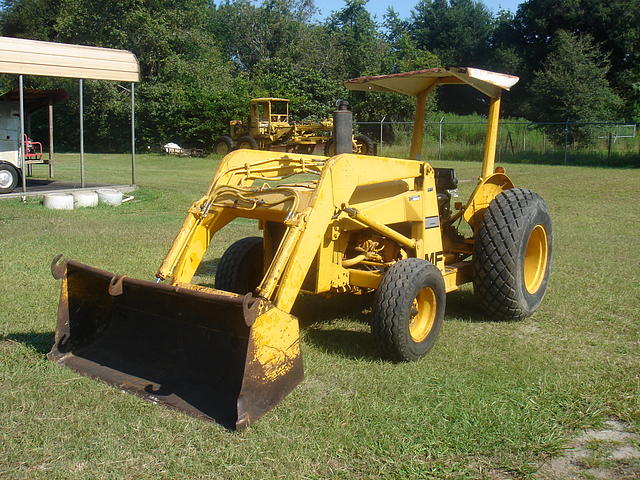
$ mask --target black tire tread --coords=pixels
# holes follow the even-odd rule
[[[496,196],[485,212],[474,247],[473,278],[474,289],[482,307],[488,314],[503,319],[517,320],[525,318],[531,313],[525,310],[519,300],[518,291],[517,268],[519,251],[518,244],[518,235],[527,220],[526,214],[528,210],[544,204],[543,199],[529,189],[515,188],[504,191]]]
[[[354,140],[364,146],[365,150],[363,153],[365,155],[373,155],[375,149],[373,140],[369,136],[362,134],[354,136]]]
[[[372,315],[373,319],[371,327],[373,336],[383,351],[384,355],[396,361],[411,361],[417,359],[408,348],[407,337],[401,334],[398,327],[398,319],[403,316],[408,315],[406,300],[400,293],[409,291],[415,283],[422,270],[426,268],[438,269],[432,264],[424,260],[416,258],[409,258],[397,263],[384,277],[375,293]],[[439,322],[434,328],[439,330]],[[441,289],[444,293],[444,281]],[[433,333],[437,336],[438,330]],[[445,305],[441,305],[442,311]]]
[[[263,239],[260,237],[246,237],[235,242],[226,250],[221,258],[216,270],[215,283],[215,288],[218,289],[240,294],[248,293],[242,281],[243,269],[247,268],[246,261],[249,255],[255,254],[257,248],[261,250]]]
[[[218,148],[216,148],[218,144],[223,143],[228,147],[228,151],[227,153],[233,150],[234,145],[233,140],[232,138],[226,135],[222,135],[215,140],[213,144],[213,152],[215,153],[217,149]]]

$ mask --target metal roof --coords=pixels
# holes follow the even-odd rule
[[[467,84],[491,97],[497,97],[502,89],[508,90],[519,81],[519,77],[505,74],[492,72],[470,67],[449,67],[445,68],[436,68],[386,75],[360,77],[345,81],[345,87],[350,90],[369,91],[383,91],[401,93],[407,95],[414,96],[437,85],[458,84]]]
[[[123,50],[30,40],[6,37],[0,37],[0,73],[106,80],[134,82],[139,82],[139,67],[137,59],[133,53]]]
[[[280,98],[265,97],[263,98],[257,98],[251,99],[251,103],[258,102],[276,101],[280,101],[289,102],[289,100],[288,99]]]
[[[25,111],[32,113],[40,109],[48,106],[50,102],[55,103],[61,102],[67,99],[69,97],[65,89],[23,89]],[[13,89],[0,96],[0,102],[4,101],[17,102],[19,101],[19,89]]]

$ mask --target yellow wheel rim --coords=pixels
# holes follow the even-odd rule
[[[426,287],[421,290],[413,301],[410,321],[409,324],[409,332],[413,341],[420,342],[424,340],[431,330],[435,322],[437,305],[435,291],[430,287]]]
[[[229,150],[228,145],[223,142],[221,142],[216,145],[215,152],[218,154],[224,154],[228,152]]]
[[[545,228],[541,225],[536,225],[529,236],[525,252],[523,271],[525,287],[530,294],[536,293],[542,284],[546,271],[547,266],[548,246],[547,234]]]

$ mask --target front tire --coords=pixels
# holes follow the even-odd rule
[[[264,262],[263,239],[260,237],[247,237],[233,243],[224,253],[220,260],[216,270],[215,283],[215,288],[221,290],[241,294],[252,292],[256,289],[262,280],[264,267]]]
[[[17,169],[12,164],[6,163],[0,163],[0,193],[9,193],[13,191],[17,185],[20,179],[20,175]]]
[[[446,301],[446,292],[442,274],[431,262],[417,258],[411,258],[402,260],[391,266],[384,276],[374,296],[372,320],[372,333],[386,355],[396,361],[415,361],[425,355],[433,346],[440,331],[444,316]]]
[[[219,137],[214,141],[213,148],[213,153],[221,155],[225,155],[232,151],[234,146],[232,138],[228,136],[224,135]]]
[[[474,274],[473,279],[474,291],[479,299],[481,305],[488,314],[504,320],[519,320],[531,315],[539,306],[545,294],[551,268],[553,235],[551,220],[545,203],[542,198],[530,190],[517,188],[504,191],[495,197],[485,212],[474,244],[473,266]]]

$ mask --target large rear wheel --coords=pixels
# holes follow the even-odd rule
[[[360,134],[354,137],[354,141],[355,145],[354,152],[363,155],[374,155],[374,143],[372,139],[366,135]]]
[[[519,320],[532,314],[539,306],[545,294],[551,267],[553,236],[551,221],[546,205],[541,197],[527,189],[509,189],[495,197],[485,212],[475,242],[473,259],[474,279],[473,277],[474,290],[486,312],[493,316],[508,320]]]
[[[264,264],[263,239],[260,237],[247,237],[233,243],[224,253],[216,269],[215,288],[221,290],[241,294],[252,292],[257,288],[263,278]]]
[[[416,258],[409,258],[398,262],[388,269],[374,295],[372,322],[372,333],[387,356],[397,361],[415,361],[425,355],[433,346],[439,333],[443,321],[446,301],[445,285],[440,271],[428,261]]]

